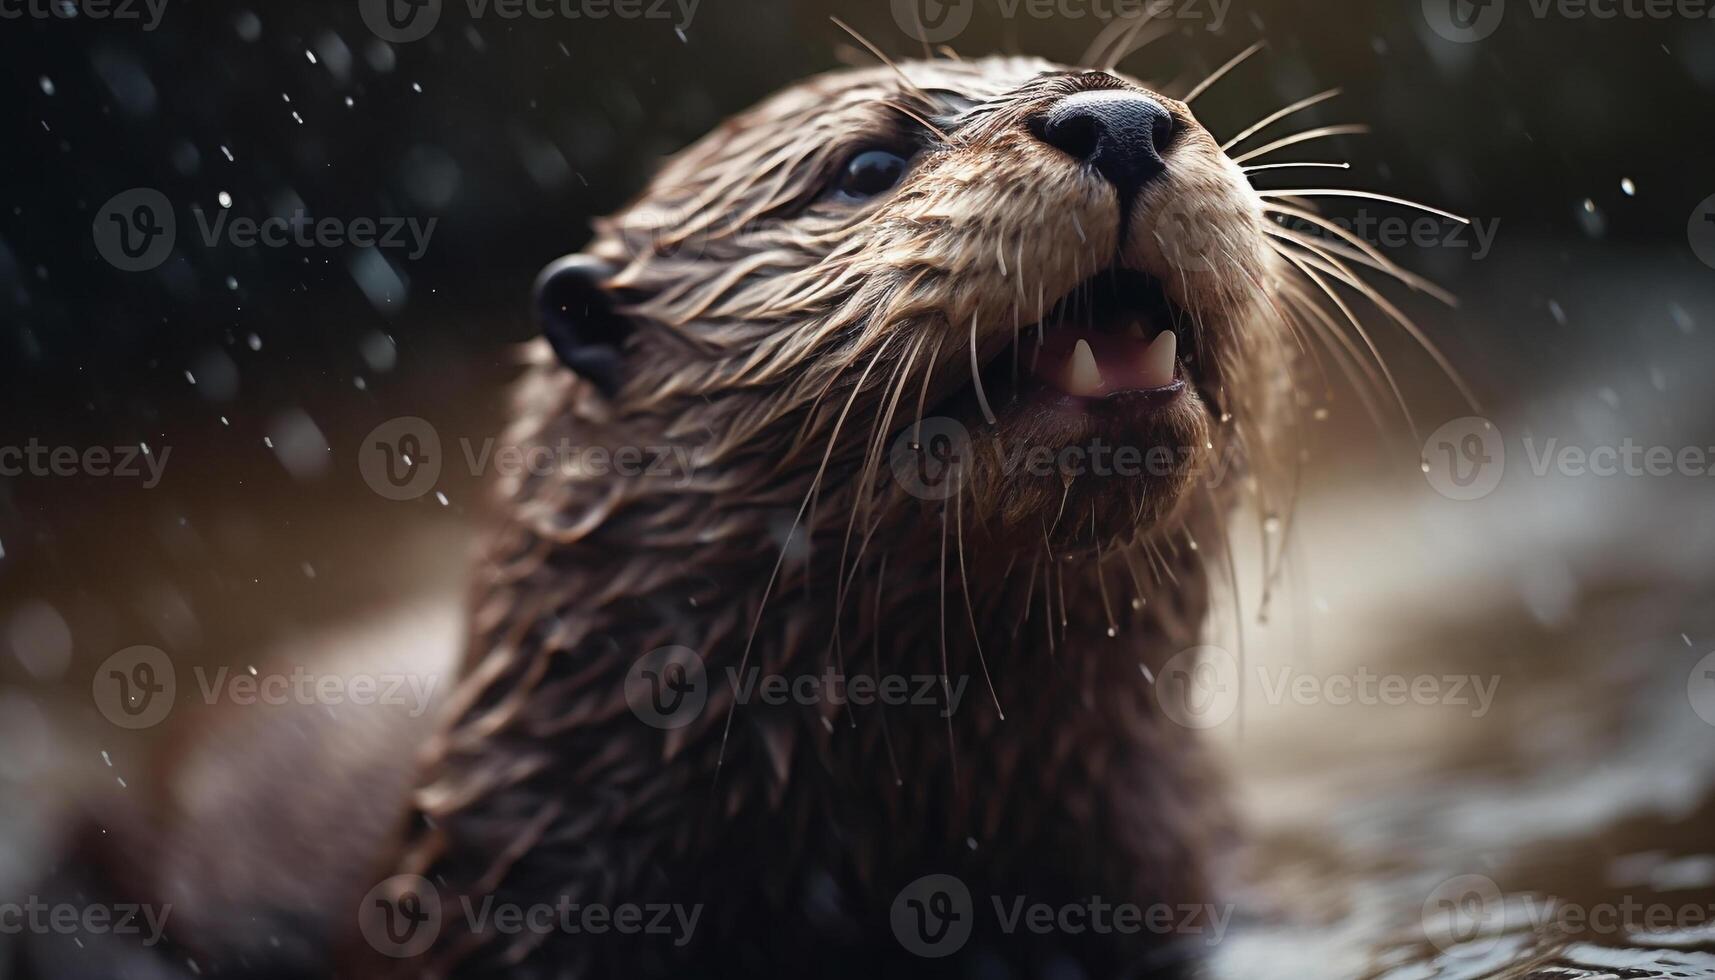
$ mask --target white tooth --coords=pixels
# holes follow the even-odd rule
[[[1084,396],[1096,394],[1101,387],[1102,379],[1092,350],[1086,339],[1078,339],[1068,366],[1067,379],[1067,391],[1073,395]]]
[[[1142,354],[1141,369],[1144,385],[1148,387],[1161,387],[1172,383],[1175,369],[1176,349],[1176,336],[1172,330],[1165,330],[1158,334],[1146,351]]]

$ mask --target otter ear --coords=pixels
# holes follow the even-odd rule
[[[538,276],[534,285],[534,308],[541,329],[562,363],[591,382],[609,399],[619,390],[623,345],[632,328],[628,320],[615,310],[614,295],[605,284],[617,271],[611,264],[588,255],[572,254],[553,261]]]

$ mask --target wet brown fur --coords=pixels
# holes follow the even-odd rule
[[[810,961],[814,975],[956,974],[955,965],[906,956],[888,931],[888,908],[901,887],[924,873],[954,873],[969,886],[984,920],[991,896],[1181,904],[1211,901],[1211,867],[1229,830],[1210,770],[1189,732],[1165,719],[1147,674],[1196,641],[1212,591],[1200,543],[1219,544],[1240,477],[1199,481],[1217,459],[1253,474],[1277,464],[1287,352],[1260,200],[1184,104],[1166,98],[1181,127],[1164,175],[1136,200],[1126,242],[1112,185],[1029,134],[1025,120],[1062,96],[1089,89],[1141,86],[1118,76],[1014,58],[845,71],[814,78],[734,118],[669,162],[632,207],[602,223],[588,251],[616,267],[610,284],[634,323],[621,390],[608,400],[538,349],[509,438],[523,445],[694,446],[695,471],[664,476],[522,476],[501,488],[510,514],[481,572],[462,687],[415,793],[405,847],[380,872],[426,875],[449,911],[472,901],[705,904],[693,943],[471,931],[452,913],[426,956],[372,966],[437,976],[760,976]],[[996,396],[994,427],[973,398],[972,351],[985,368],[1059,297],[1114,263],[1153,273],[1194,321],[1196,391],[1140,428],[1094,419],[1079,424]],[[820,674],[830,663],[855,672],[944,675],[971,681],[950,722],[933,706],[880,707],[735,705],[724,671],[742,666],[785,675]],[[1133,975],[1158,959],[1166,936],[1006,937],[979,929],[961,961],[1010,963],[1025,976],[1068,958],[1092,976]],[[639,722],[622,695],[627,671],[644,652],[675,643],[698,651],[714,680],[708,706],[690,726],[666,732]],[[1189,464],[1152,478],[1029,477],[1003,470],[1005,446],[1091,442],[1182,448]],[[890,457],[921,415],[957,417],[977,446],[962,492],[943,503],[909,496],[890,472]],[[828,202],[820,190],[852,151],[908,133],[924,141],[900,187],[862,207]],[[1186,234],[1200,234],[1209,262],[1185,261]]]

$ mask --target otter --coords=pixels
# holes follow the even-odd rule
[[[549,266],[536,287],[546,339],[518,397],[517,443],[692,447],[693,469],[669,476],[522,475],[500,488],[508,514],[481,567],[462,688],[421,772],[397,858],[378,867],[400,899],[442,909],[434,944],[393,964],[397,974],[444,976],[769,976],[814,966],[817,975],[970,975],[1134,976],[1180,956],[1172,931],[1072,935],[1001,929],[994,910],[1015,902],[1212,908],[1211,866],[1230,827],[1192,730],[1166,717],[1149,678],[1194,641],[1211,592],[1198,542],[1218,543],[1236,485],[1197,479],[1220,458],[1254,460],[1277,436],[1288,352],[1261,200],[1186,105],[1109,72],[1070,70],[1034,59],[996,58],[843,71],[807,81],[730,120],[667,164],[630,207],[602,223],[587,250]],[[490,906],[699,909],[691,937],[484,927],[469,911]],[[835,668],[841,675],[932,676],[936,696],[927,704],[763,703],[742,693],[748,671],[795,680]],[[936,874],[957,880],[971,935],[945,958],[908,951],[891,928],[902,891]],[[682,725],[647,725],[626,698],[644,657],[672,648],[691,652],[655,668],[703,674],[707,704]],[[1102,445],[1169,450],[1128,477],[1028,467],[1020,453]],[[954,679],[972,682],[954,711]],[[938,467],[941,486],[913,476]]]
[[[807,80],[730,119],[666,163],[632,204],[600,223],[585,250],[550,264],[534,287],[543,337],[531,345],[508,440],[525,448],[570,443],[640,456],[674,446],[693,466],[516,473],[499,482],[500,514],[476,573],[458,685],[435,726],[397,724],[365,761],[418,759],[415,777],[326,807],[304,835],[337,829],[339,880],[283,927],[314,938],[283,958],[278,937],[174,934],[205,973],[273,965],[271,975],[486,977],[758,977],[806,971],[822,976],[1134,977],[1188,972],[1220,922],[1220,862],[1236,832],[1215,769],[1174,705],[1165,668],[1196,643],[1210,608],[1227,521],[1245,493],[1260,514],[1277,512],[1299,464],[1296,332],[1334,328],[1312,297],[1362,264],[1408,278],[1358,239],[1287,249],[1269,213],[1315,214],[1265,198],[1186,104],[1121,75],[1018,56],[849,68]],[[1150,925],[1067,932],[1021,914],[1104,905],[1137,907]],[[1327,343],[1342,366],[1358,353]]]

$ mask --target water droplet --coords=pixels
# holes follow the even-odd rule
[[[450,506],[450,501],[444,492],[437,491],[435,495],[438,502],[443,506]]]
[[[49,96],[53,96],[56,92],[56,87],[53,81],[47,76],[44,75],[39,78],[39,84],[42,92]]]
[[[1265,517],[1263,524],[1264,531],[1269,534],[1278,534],[1282,525],[1280,518],[1276,515],[1271,514]]]
[[[1109,626],[1106,630],[1106,635],[1111,638],[1116,637],[1118,632],[1117,628],[1113,626]]]
[[[228,209],[232,207],[233,199],[227,191],[223,190],[218,193],[217,198],[218,202],[223,209]]]
[[[1634,197],[1636,192],[1636,185],[1629,177],[1621,179],[1620,184],[1623,193],[1629,197]]]

